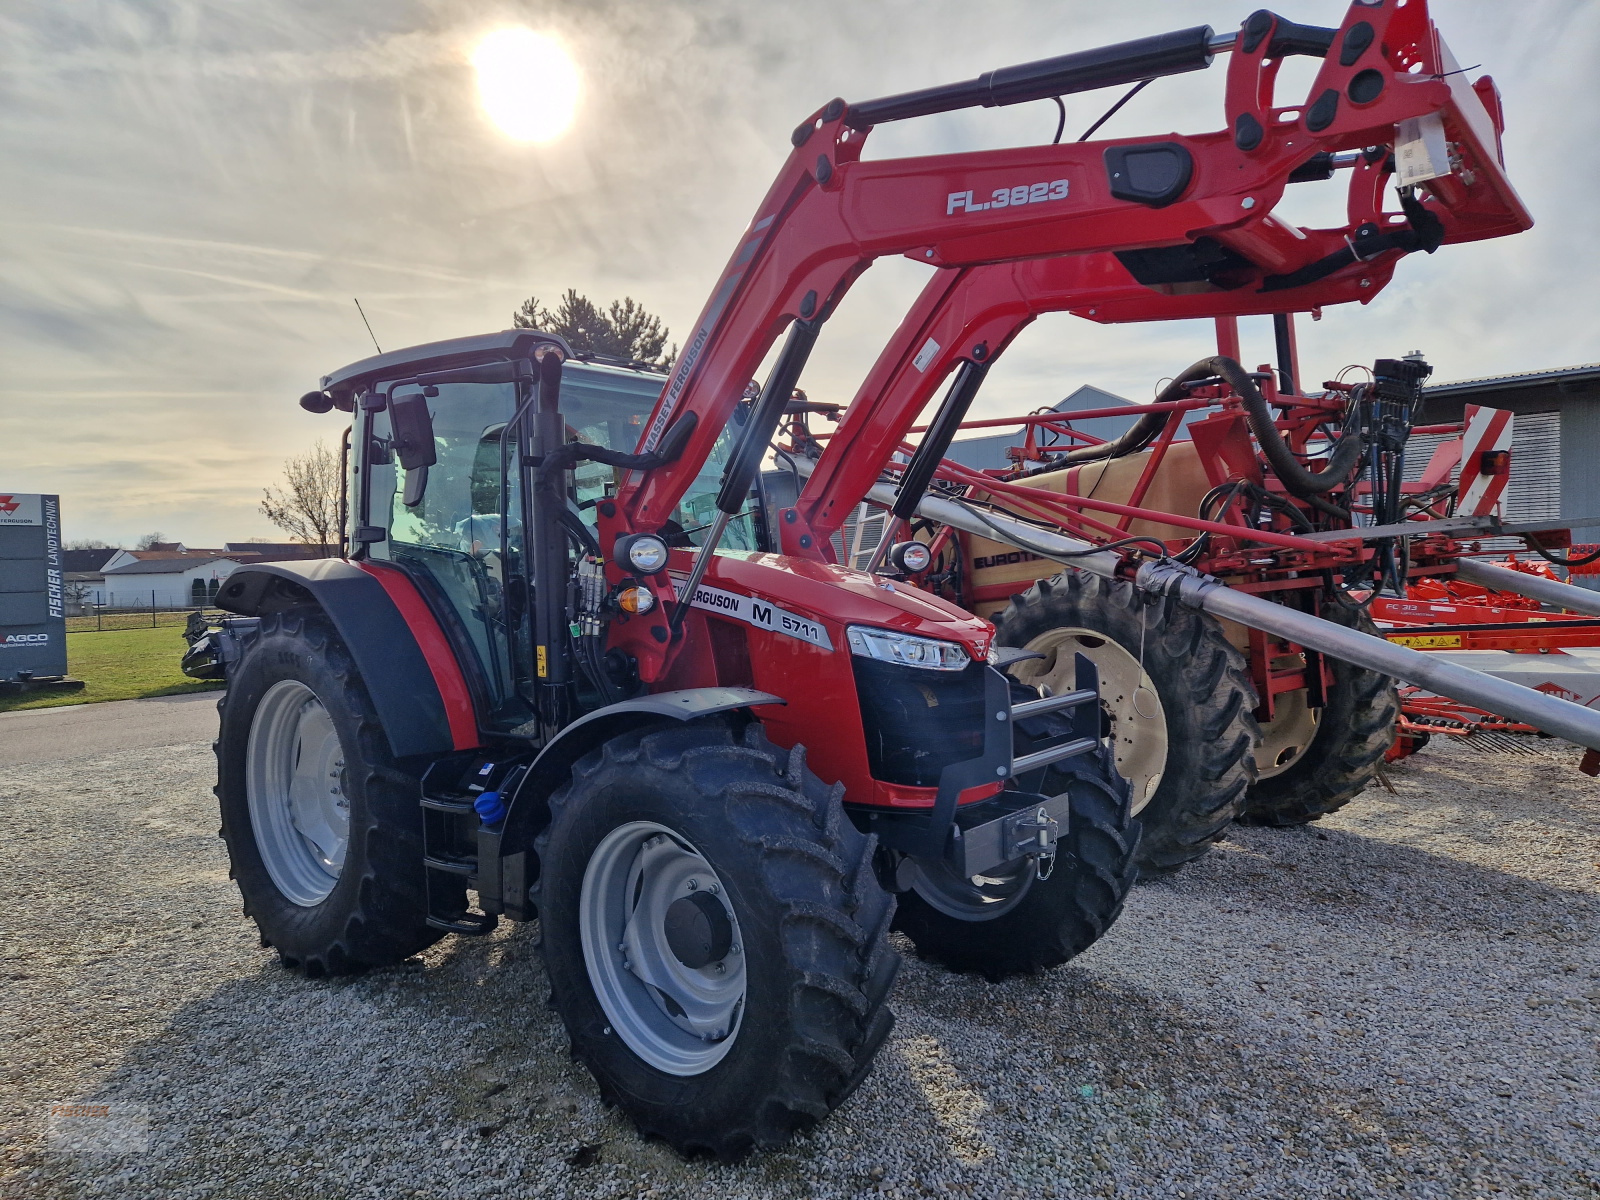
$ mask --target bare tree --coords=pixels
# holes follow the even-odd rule
[[[139,536],[135,549],[142,551],[150,550],[166,541],[164,533],[159,530]]]
[[[68,580],[62,586],[63,597],[69,607],[77,613],[81,613],[92,591],[92,585],[86,581]],[[96,549],[109,547],[89,547]]]
[[[98,538],[84,538],[69,541],[66,545],[66,549],[76,551],[102,549],[121,549],[120,545]]]
[[[307,454],[286,459],[282,487],[266,487],[259,511],[294,540],[319,547],[320,554],[327,556],[343,535],[337,524],[342,486],[339,456],[319,439]]]
[[[649,313],[630,297],[612,303],[604,310],[574,289],[569,289],[554,310],[545,308],[536,297],[529,297],[512,316],[517,328],[532,328],[561,335],[578,355],[594,354],[669,369],[677,358],[678,346],[665,349],[669,332],[658,317]]]

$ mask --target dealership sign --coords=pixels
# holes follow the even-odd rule
[[[6,493],[0,488],[0,681],[63,676],[67,673],[62,554],[59,497],[52,495]]]

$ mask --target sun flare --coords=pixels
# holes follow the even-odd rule
[[[484,38],[470,58],[477,74],[480,101],[488,117],[505,134],[519,141],[545,142],[563,133],[573,121],[578,91],[577,69],[558,41],[524,28],[498,30]]]

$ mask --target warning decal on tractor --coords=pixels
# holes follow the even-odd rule
[[[696,590],[690,606],[740,621],[755,627],[803,640],[830,651],[834,648],[826,629],[817,622],[804,618],[770,603],[747,596],[725,591],[702,584]],[[674,593],[682,600],[686,580],[674,577]]]
[[[1461,647],[1462,639],[1460,635],[1398,635],[1390,634],[1387,638],[1391,643],[1421,650],[1428,649],[1452,649]]]

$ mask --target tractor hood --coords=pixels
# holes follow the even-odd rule
[[[843,646],[845,625],[871,625],[962,644],[979,661],[988,654],[994,627],[942,599],[901,582],[893,582],[847,567],[776,554],[744,551],[717,552],[701,585],[762,600],[828,627],[834,646]],[[673,571],[686,574],[693,559],[689,553],[673,552]],[[696,607],[710,607],[705,599],[696,601]]]

